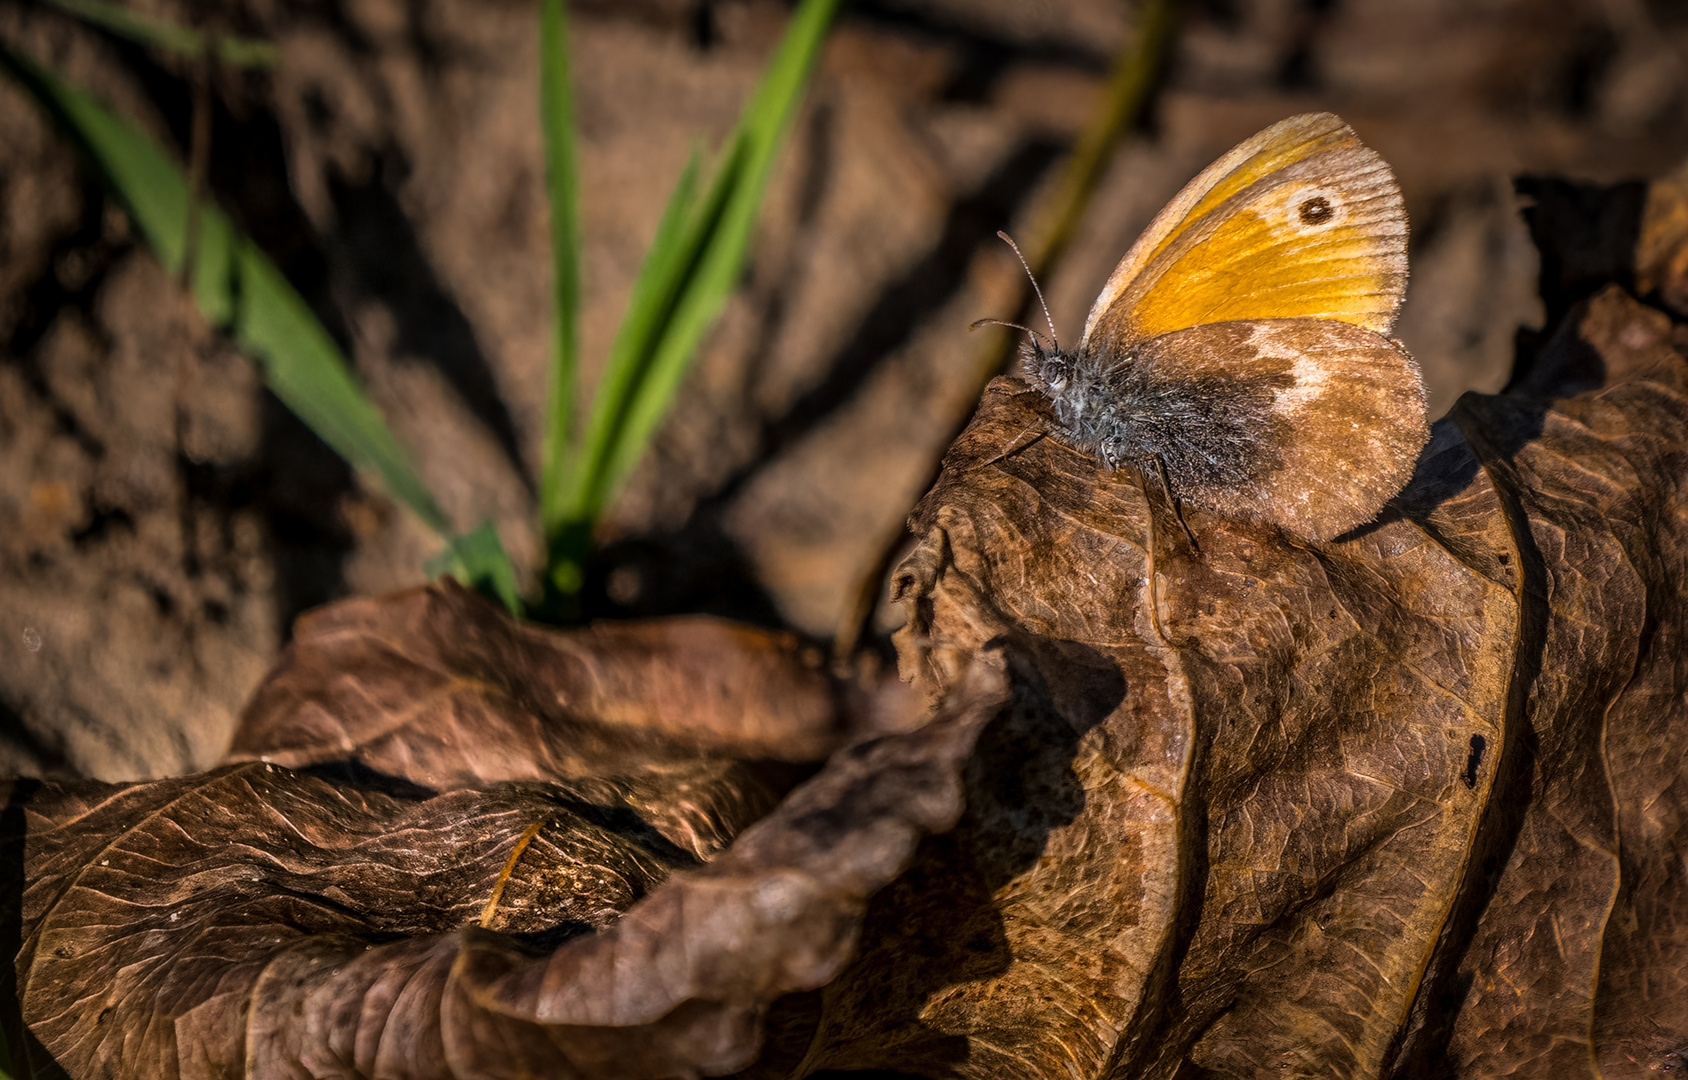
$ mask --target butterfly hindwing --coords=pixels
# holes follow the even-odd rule
[[[1122,260],[1091,310],[1080,351],[1123,349],[1148,338],[1202,324],[1247,319],[1312,317],[1336,320],[1382,333],[1389,328],[1405,291],[1407,223],[1399,189],[1386,163],[1334,115],[1309,113],[1276,124],[1243,143],[1194,179],[1161,213]]]
[[[1161,335],[1141,346],[1135,362],[1117,368],[1109,392],[1120,412],[1124,457],[1143,467],[1143,455],[1151,452],[1163,462],[1174,494],[1187,503],[1228,517],[1273,523],[1310,539],[1326,541],[1372,519],[1387,501],[1406,484],[1428,435],[1421,377],[1416,362],[1392,339],[1361,327],[1329,319],[1291,318],[1205,324]]]

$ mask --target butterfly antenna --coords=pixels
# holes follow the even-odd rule
[[[1050,339],[1055,350],[1059,352],[1059,346],[1054,324],[1048,308],[1035,277],[1021,251],[1013,239],[1004,231],[998,230],[997,235],[1010,246],[1026,272],[1044,313],[1050,329]]]
[[[992,318],[982,318],[970,324],[968,329],[972,331],[983,325],[999,325],[1019,330],[1026,333],[1041,343],[1044,336],[1040,332],[1020,324]]]

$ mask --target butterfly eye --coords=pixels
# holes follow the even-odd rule
[[[1069,375],[1069,365],[1064,359],[1057,355],[1044,360],[1041,373],[1044,381],[1054,387],[1065,383]]]
[[[1329,201],[1324,196],[1317,196],[1302,202],[1298,208],[1299,219],[1305,224],[1315,226],[1325,224],[1333,217],[1334,211]]]

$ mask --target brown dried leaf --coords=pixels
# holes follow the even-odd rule
[[[559,631],[513,621],[469,590],[449,580],[387,596],[344,601],[300,618],[293,641],[245,711],[228,760],[263,760],[295,768],[345,759],[437,789],[508,780],[546,780],[622,772],[704,756],[819,761],[841,742],[843,717],[868,710],[854,688],[836,684],[793,637],[708,617],[661,619]]]
[[[855,721],[813,720],[840,692],[774,639],[713,625],[696,638],[645,629],[618,640],[517,629],[450,586],[319,615],[251,713],[279,744],[292,711],[320,718],[289,750],[300,765],[352,752],[375,772],[450,782],[515,773],[547,780],[438,794],[387,777],[385,790],[250,762],[200,777],[129,787],[18,787],[11,805],[27,824],[19,984],[34,1065],[50,1056],[74,1075],[566,1076],[623,1077],[715,1074],[750,1065],[767,1015],[770,1050],[747,1078],[881,1068],[928,1075],[1053,1077],[1634,1075],[1681,1064],[1688,1041],[1688,768],[1688,604],[1686,333],[1618,289],[1580,305],[1513,395],[1467,398],[1438,429],[1412,484],[1377,524],[1336,543],[1309,545],[1186,510],[1201,548],[1190,547],[1165,500],[1047,439],[1002,456],[1043,406],[1013,381],[996,382],[915,519],[926,535],[895,583],[913,616],[899,643],[906,672],[946,709],[930,726],[845,750],[759,824],[739,833],[780,794],[727,752],[781,745],[780,732],[853,731]],[[773,667],[735,698],[637,674],[702,670],[724,651],[740,673]],[[585,708],[592,672],[608,670],[645,706]],[[542,822],[483,929],[473,926],[522,832]],[[1013,675],[1009,708],[1000,710],[999,649]]]
[[[17,784],[10,793],[8,822],[23,818],[25,878],[17,969],[29,1076],[56,1065],[74,1076],[485,1076],[652,1077],[725,1072],[748,1063],[758,1050],[762,1015],[775,997],[823,985],[852,955],[866,898],[904,868],[922,834],[950,826],[960,811],[960,774],[978,732],[1005,695],[1000,662],[984,658],[931,724],[845,750],[707,866],[640,816],[636,791],[612,777],[431,794],[399,784],[386,793],[259,763],[235,764],[200,776],[130,786]],[[544,826],[515,864],[488,930],[475,925],[519,838],[533,822]],[[670,801],[683,802],[712,779],[671,774]]]
[[[908,675],[940,694],[983,644],[1002,637],[1025,662],[1012,709],[985,734],[968,774],[968,813],[955,833],[928,841],[911,871],[874,901],[862,959],[825,990],[804,1068],[892,1068],[931,1075],[1052,1077],[1600,1075],[1671,1066],[1688,1044],[1688,871],[1688,648],[1688,491],[1688,411],[1682,341],[1664,316],[1613,288],[1578,309],[1517,395],[1467,398],[1437,429],[1413,483],[1378,523],[1336,543],[1308,545],[1185,509],[1201,550],[1192,550],[1163,498],[1048,439],[1003,455],[1037,419],[1042,400],[1011,379],[996,382],[912,522],[924,539],[893,583],[912,615],[898,645]],[[1542,396],[1569,380],[1590,391],[1567,401]]]
[[[1552,405],[1515,399],[1468,399],[1456,417],[1489,471],[1507,491],[1528,585],[1520,639],[1522,714],[1516,722],[1518,754],[1495,814],[1498,836],[1487,872],[1497,874],[1468,947],[1447,982],[1454,1003],[1450,1043],[1436,1067],[1467,1075],[1631,1076],[1681,1066],[1688,1055],[1688,885],[1688,725],[1683,724],[1688,690],[1687,522],[1684,517],[1688,458],[1683,335],[1664,317],[1612,287],[1589,303],[1558,335],[1547,359],[1598,358],[1604,389]],[[1515,447],[1505,439],[1534,426],[1541,434]]]

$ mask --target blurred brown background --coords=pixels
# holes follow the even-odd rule
[[[1039,210],[1132,30],[1134,5],[1116,0],[847,0],[770,193],[750,275],[695,368],[677,409],[608,521],[588,597],[597,615],[709,610],[831,636],[855,586],[909,510],[969,397],[970,370],[996,330],[967,333],[974,318],[1010,314],[1018,273],[993,231],[1023,229]],[[22,93],[0,79],[0,770],[140,777],[198,769],[223,754],[236,713],[303,609],[338,597],[416,583],[436,545],[420,524],[363,484],[263,390],[244,360],[200,330],[112,204]],[[285,52],[274,75],[218,75],[210,188],[316,307],[459,524],[493,515],[518,563],[538,560],[533,508],[550,318],[548,233],[537,103],[537,8],[504,0],[251,0],[226,4],[137,0],[135,6],[188,23],[273,39]],[[1259,127],[1310,108],[1339,111],[1397,170],[1413,225],[1411,291],[1397,330],[1425,367],[1437,416],[1463,391],[1503,385],[1519,328],[1540,325],[1536,262],[1510,178],[1529,172],[1605,184],[1658,175],[1688,156],[1688,4],[1662,0],[1190,0],[1143,127],[1117,153],[1072,251],[1046,288],[1060,330],[1075,339],[1092,296],[1148,218],[1198,169]],[[583,176],[587,380],[605,354],[657,216],[690,146],[725,134],[789,12],[776,0],[588,0],[571,5]],[[183,71],[41,4],[0,2],[0,36],[98,91],[179,151],[188,144],[191,93]]]

